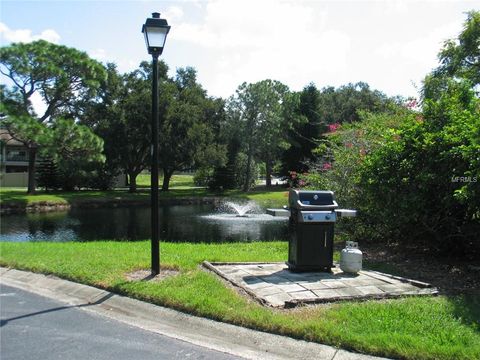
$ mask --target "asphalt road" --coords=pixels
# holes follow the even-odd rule
[[[0,285],[0,315],[1,320],[0,337],[0,356],[1,360],[40,359],[44,360],[55,359],[107,359],[117,360],[126,359],[130,360],[157,359],[209,359],[213,360],[240,359],[240,358],[153,333],[95,314],[80,309],[76,306],[69,305],[46,298],[12,287]]]

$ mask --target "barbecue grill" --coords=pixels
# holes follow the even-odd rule
[[[288,265],[290,270],[295,271],[330,271],[333,266],[333,253],[334,225],[338,218],[342,216],[355,216],[357,211],[353,210],[337,209],[338,205],[334,198],[334,193],[331,191],[309,191],[292,189],[289,193],[289,208],[290,212],[289,225],[291,234],[289,244]]]

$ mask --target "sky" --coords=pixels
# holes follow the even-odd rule
[[[228,98],[242,82],[254,82],[269,78],[283,82],[293,91],[298,91],[311,82],[320,88],[362,81],[390,96],[417,97],[424,76],[438,65],[437,55],[445,40],[457,37],[461,30],[468,10],[480,10],[480,0],[459,1],[451,0],[408,1],[404,0],[349,1],[295,0],[206,0],[172,1],[122,0],[108,1],[88,0],[78,1],[68,0],[44,1],[0,0],[0,45],[6,46],[13,42],[25,42],[42,39],[82,50],[103,63],[114,62],[122,73],[132,71],[144,60],[150,61],[141,31],[142,25],[152,12],[160,12],[171,27],[161,58],[168,64],[172,77],[178,67],[192,66],[197,69],[198,80],[211,96]]]

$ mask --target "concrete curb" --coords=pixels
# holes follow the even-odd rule
[[[0,267],[0,284],[11,286],[75,306],[88,311],[104,316],[150,331],[211,349],[250,359],[305,359],[354,360],[383,359],[375,357],[340,350],[330,346],[280,336],[201,318],[115,294],[107,291],[50,276]]]

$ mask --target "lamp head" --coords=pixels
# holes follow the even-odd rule
[[[165,19],[160,19],[160,13],[154,11],[151,18],[147,18],[146,22],[142,27],[142,33],[144,34],[147,50],[149,54],[158,56],[162,54],[166,39],[168,33],[170,29],[170,27]]]

